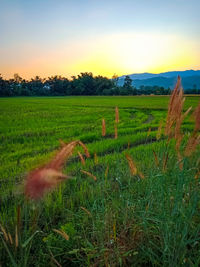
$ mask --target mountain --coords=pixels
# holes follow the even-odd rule
[[[199,90],[200,88],[200,70],[188,70],[184,71],[178,71],[166,72],[157,74],[149,73],[140,73],[127,75],[133,80],[132,85],[138,88],[143,85],[146,86],[161,86],[165,88],[173,88],[176,82],[178,74],[179,75],[180,75],[182,79],[182,84],[184,89],[193,89],[195,85]],[[124,79],[126,75],[119,77],[118,85],[122,86],[124,83]]]

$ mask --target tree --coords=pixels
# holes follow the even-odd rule
[[[9,81],[3,79],[3,78],[0,73],[0,96],[12,96],[12,92],[10,86]]]
[[[20,83],[21,83],[23,79],[20,77],[18,73],[15,73],[14,76],[14,82],[19,84]]]
[[[119,78],[117,74],[116,73],[112,76],[112,80],[115,87],[119,86],[118,85]]]
[[[131,80],[130,76],[126,75],[128,76],[125,76],[123,87],[127,89],[132,89],[132,78]]]
[[[40,93],[42,92],[41,91],[43,87],[43,79],[38,76],[35,76],[35,78],[32,78],[30,82],[28,84],[31,96],[32,95],[37,95],[35,96],[44,95]]]

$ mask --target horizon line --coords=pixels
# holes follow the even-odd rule
[[[29,78],[25,78],[22,76],[17,72],[13,73],[13,76],[10,76],[5,78],[4,77],[0,72],[0,77],[1,77],[5,79],[13,79],[15,75],[17,75],[23,79],[28,80],[36,77],[40,77],[41,79],[45,79],[51,77],[60,76],[60,77],[69,79],[75,76],[75,77],[81,74],[82,73],[90,73],[95,77],[100,76],[108,78],[108,79],[112,79],[112,78],[115,74],[117,77],[121,77],[133,75],[142,74],[155,74],[155,75],[167,73],[176,72],[181,72],[192,71],[197,72],[195,71],[200,71],[200,69],[187,69],[183,70],[175,70],[171,71],[157,72],[136,72],[129,74],[118,75],[117,73],[113,73],[113,76],[110,78],[107,76],[109,75],[98,74],[94,75],[92,71],[85,71],[81,72],[78,74],[71,75],[55,74],[48,75],[44,77],[37,74]]]

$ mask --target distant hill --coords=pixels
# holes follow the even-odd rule
[[[178,74],[179,75],[180,75],[182,79],[182,84],[184,89],[193,89],[193,88],[195,84],[198,89],[200,89],[200,70],[188,70],[184,71],[180,71],[166,72],[158,74],[148,73],[143,73],[133,74],[127,75],[133,80],[132,85],[138,88],[143,85],[146,86],[161,86],[165,88],[173,88],[176,82]],[[118,85],[123,85],[124,83],[124,79],[126,75],[119,77]]]

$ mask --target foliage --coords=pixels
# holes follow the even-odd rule
[[[0,74],[0,96],[54,96],[77,95],[132,95],[151,94],[162,95],[171,93],[169,89],[164,89],[163,87],[155,86],[148,87],[148,86],[137,89],[131,85],[132,80],[127,75],[123,86],[117,86],[118,78],[115,74],[111,80],[107,78],[102,76],[95,76],[91,73],[85,72],[87,73],[82,73],[76,77],[77,76],[73,76],[70,80],[64,77],[60,76],[54,76],[43,79],[38,76],[29,80],[22,79],[18,74],[14,74],[14,79],[5,80]]]

